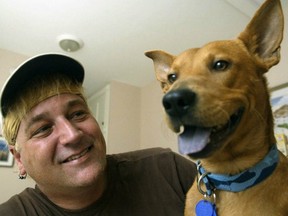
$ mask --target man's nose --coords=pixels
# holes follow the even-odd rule
[[[66,118],[62,118],[64,119],[59,120],[58,125],[59,135],[59,139],[60,143],[65,145],[70,144],[76,143],[80,138],[82,133],[80,129],[74,124],[67,119]]]

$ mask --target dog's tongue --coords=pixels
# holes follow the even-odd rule
[[[180,153],[185,155],[195,153],[200,151],[204,149],[207,144],[208,144],[211,131],[210,129],[197,127],[185,126],[184,128],[184,132],[179,135],[178,138],[178,143],[179,151]]]

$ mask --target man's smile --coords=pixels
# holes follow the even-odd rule
[[[85,149],[81,152],[79,154],[75,154],[71,156],[70,156],[61,163],[67,163],[78,159],[84,156],[89,152],[91,151],[92,147],[93,146],[89,146],[89,147]]]

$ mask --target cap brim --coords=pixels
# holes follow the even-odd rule
[[[41,74],[45,75],[50,74],[57,73],[61,73],[66,74],[70,77],[78,82],[83,83],[84,77],[84,68],[79,62],[72,58],[68,56],[61,54],[50,53],[46,54],[43,54],[35,56],[29,59],[20,65],[11,75],[7,80],[2,89],[1,96],[1,112],[3,117],[5,117],[9,108],[9,102],[15,99],[15,93],[22,89],[22,88],[33,76]]]

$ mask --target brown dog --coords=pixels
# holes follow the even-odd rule
[[[216,215],[212,212],[216,209],[218,215],[225,216],[243,215],[248,216],[288,216],[288,160],[275,147],[276,142],[273,130],[273,118],[269,100],[269,94],[264,73],[280,61],[280,45],[283,35],[283,15],[280,0],[267,0],[261,7],[243,32],[234,40],[218,41],[209,43],[200,48],[189,49],[177,56],[158,50],[146,52],[145,55],[153,60],[157,78],[160,82],[164,93],[163,102],[169,127],[178,134],[183,127],[183,131],[179,136],[179,148],[181,153],[189,155],[193,159],[200,159],[199,170],[199,179],[188,192],[186,202],[185,215],[195,215],[195,207],[203,215]],[[208,200],[203,202],[196,207],[197,203],[202,199]]]

